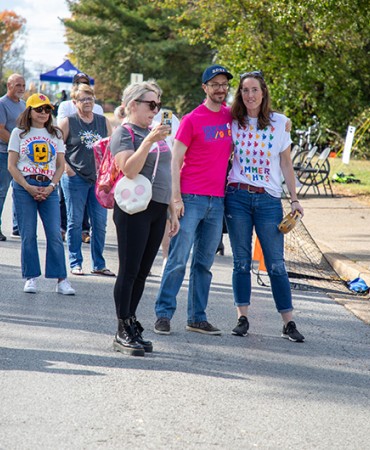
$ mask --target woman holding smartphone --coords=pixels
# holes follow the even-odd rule
[[[168,125],[151,126],[154,117],[161,107],[157,93],[149,83],[143,82],[129,85],[123,93],[122,102],[125,106],[126,120],[124,126],[117,127],[112,136],[110,147],[117,164],[126,177],[133,178],[140,173],[150,180],[155,166],[158,152],[159,156],[158,165],[152,188],[152,198],[146,210],[130,215],[123,211],[115,204],[113,217],[117,232],[119,259],[119,269],[114,291],[114,296],[118,321],[118,328],[113,344],[115,350],[134,356],[144,356],[144,352],[151,352],[153,348],[152,343],[142,337],[143,328],[135,315],[144,290],[145,282],[158,251],[164,233],[169,205],[171,217],[171,234],[175,235],[178,231],[179,223],[171,202],[171,152],[165,140],[170,129]]]

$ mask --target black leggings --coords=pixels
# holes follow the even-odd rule
[[[130,215],[122,211],[115,202],[113,217],[117,232],[119,263],[119,270],[114,289],[114,297],[116,308],[117,317],[124,320],[135,314],[144,290],[146,280],[158,251],[163,237],[166,223],[168,205],[159,203],[152,200],[145,211],[136,214]]]

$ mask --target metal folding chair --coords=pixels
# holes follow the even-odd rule
[[[334,196],[331,185],[330,178],[329,179],[330,169],[329,156],[331,149],[327,146],[317,157],[313,154],[309,160],[306,159],[305,164],[301,164],[300,166],[294,166],[298,179],[302,185],[297,193],[304,197],[311,186],[318,195],[320,195],[319,187],[322,186],[326,195],[328,195],[328,190],[330,190],[331,196]]]

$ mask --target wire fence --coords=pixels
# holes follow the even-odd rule
[[[342,279],[330,264],[312,237],[302,221],[300,221],[292,231],[285,235],[285,245],[284,249],[286,266],[292,289],[303,290],[320,290],[339,297],[346,296],[358,296],[362,298],[369,298],[369,294],[358,294],[348,289],[346,281]],[[263,285],[269,284],[267,274],[259,269],[255,271],[259,283]],[[289,213],[291,209],[288,199],[283,199],[284,215]]]

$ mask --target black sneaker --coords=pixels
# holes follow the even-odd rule
[[[303,335],[297,330],[296,325],[294,321],[290,321],[287,325],[283,326],[283,329],[281,337],[288,339],[291,341],[296,342],[304,342],[305,339]]]
[[[7,239],[5,235],[3,235],[2,231],[1,233],[1,228],[0,231],[0,241],[6,241]]]
[[[18,229],[16,229],[12,231],[12,236],[15,237],[20,237],[20,233]]]
[[[249,324],[248,320],[246,316],[240,316],[238,320],[237,325],[232,331],[232,334],[236,336],[247,336],[248,334]]]
[[[200,333],[212,335],[221,335],[221,330],[218,329],[206,321],[202,321],[200,322],[192,323],[187,325],[186,328],[187,331],[199,332]]]
[[[170,333],[170,319],[169,319],[165,317],[160,317],[156,322],[154,328],[154,332],[158,334],[167,335],[171,334]]]

